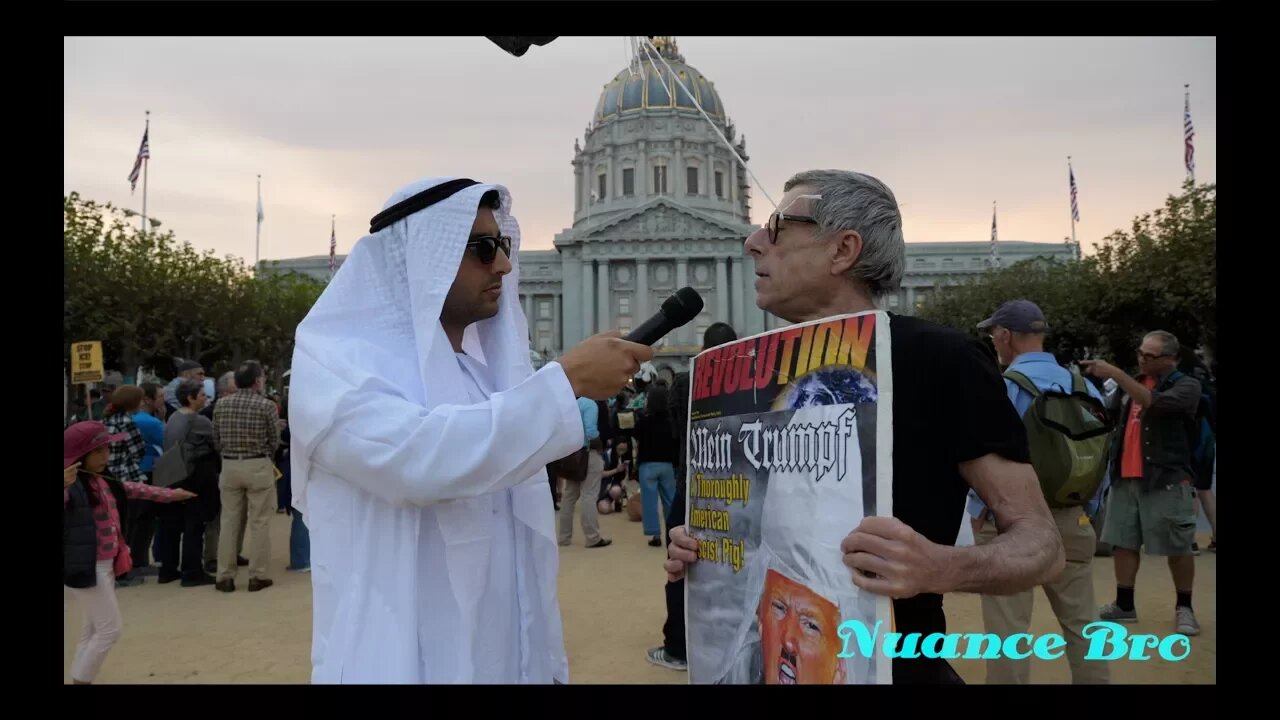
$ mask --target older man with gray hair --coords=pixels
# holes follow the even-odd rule
[[[1193,426],[1201,394],[1201,382],[1176,370],[1181,345],[1173,334],[1163,331],[1148,332],[1136,352],[1140,374],[1135,378],[1105,361],[1093,360],[1081,362],[1096,377],[1115,380],[1122,396],[1112,453],[1112,477],[1117,479],[1110,490],[1101,541],[1114,545],[1114,568],[1117,584],[1116,601],[1099,608],[1102,621],[1137,622],[1134,589],[1140,562],[1139,549],[1144,547],[1149,555],[1166,556],[1176,591],[1175,630],[1184,635],[1197,635],[1202,632],[1191,603],[1195,571],[1193,545],[1196,522],[1194,476],[1189,428]]]
[[[893,517],[865,517],[836,549],[850,570],[849,582],[866,592],[892,598],[897,632],[928,634],[947,631],[942,596],[949,592],[1006,594],[1026,590],[1056,577],[1065,567],[1062,541],[1031,466],[1025,429],[1007,397],[1005,385],[994,360],[977,337],[910,317],[888,313],[893,384]],[[755,262],[757,306],[788,321],[803,322],[876,309],[876,299],[897,291],[906,265],[901,213],[893,193],[882,181],[861,173],[836,170],[813,170],[793,176],[765,225],[746,239],[745,249]],[[984,546],[956,548],[957,526],[970,486],[991,509],[1000,535]],[[893,659],[893,683],[962,684],[946,660],[930,658]],[[670,580],[683,576],[686,564],[697,560],[698,543],[685,528],[674,528],[666,567]]]

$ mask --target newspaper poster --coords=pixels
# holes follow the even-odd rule
[[[824,319],[775,330],[704,351],[694,359],[691,370],[686,524],[699,543],[699,561],[689,567],[685,591],[689,683],[696,684],[890,684],[891,659],[846,652],[838,626],[849,619],[890,629],[890,599],[859,590],[842,560],[841,541],[868,515],[892,515],[892,387],[888,314],[873,311]]]

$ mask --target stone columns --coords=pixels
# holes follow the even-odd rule
[[[730,287],[732,302],[732,316],[727,320],[742,335],[744,315],[744,265],[742,257],[732,257],[732,266],[731,283]]]
[[[552,347],[553,351],[557,356],[565,350],[565,344],[561,334],[561,327],[562,323],[561,314],[562,309],[561,304],[561,294],[553,294],[552,299],[553,303],[552,314]]]
[[[636,173],[636,195],[641,203],[650,196],[654,193],[649,189],[652,185],[651,172],[649,168],[647,145],[645,140],[640,140],[638,144],[639,156],[639,160]]]
[[[610,308],[609,277],[609,261],[601,258],[598,262],[597,274],[598,286],[597,301],[598,305],[597,322],[597,332],[602,332],[611,329],[614,323]]]
[[[683,257],[677,258],[676,279],[676,289],[678,290],[688,285],[688,259]],[[677,337],[676,344],[682,345],[686,345],[690,344],[689,337],[691,322],[678,329],[676,333]]]
[[[602,201],[620,196],[620,191],[616,176],[614,157],[614,146],[610,145],[606,162],[607,172],[606,197],[601,198]]]
[[[584,257],[582,264],[582,294],[580,307],[582,316],[583,339],[595,334],[594,307],[593,297],[594,287],[593,260]]]
[[[743,337],[760,333],[764,331],[764,315],[762,310],[756,305],[754,287],[755,282],[754,261],[750,256],[744,256],[742,284],[744,293],[744,320],[742,328],[737,328],[739,336]]]
[[[715,260],[715,279],[716,313],[715,321],[724,322],[729,322],[729,287],[727,277],[727,258],[718,256]]]
[[[583,209],[583,167],[581,162],[575,159],[573,164],[575,176],[575,213],[581,213]]]
[[[713,155],[710,148],[712,147],[709,143],[703,157],[702,185],[700,189],[704,195],[710,198],[715,197],[714,192],[714,176]]]
[[[649,318],[650,313],[649,306],[649,278],[648,259],[641,257],[636,260],[636,294],[633,315],[634,321],[633,326],[637,326]]]
[[[668,175],[674,169],[675,177],[668,177],[668,188],[674,196],[682,196],[687,193],[687,189],[685,181],[685,170],[683,160],[683,140],[677,137],[674,141],[674,168],[668,168]]]
[[[731,153],[728,159],[729,168],[724,181],[729,184],[728,191],[729,199],[736,213],[738,207],[737,194],[738,190],[737,185],[737,173],[738,161]],[[744,220],[750,222],[749,217]]]
[[[582,261],[576,256],[566,251],[562,253],[563,289],[564,298],[563,310],[568,314],[561,320],[559,310],[555,316],[561,324],[563,332],[561,350],[574,346],[581,340],[580,333],[583,327],[580,317],[582,289],[581,283],[582,275],[580,268]]]
[[[536,332],[537,322],[534,313],[534,299],[531,293],[523,295],[523,305],[527,323],[530,343],[532,343],[536,337]]]
[[[907,287],[907,306],[904,314],[914,316],[916,313],[916,306],[915,287]]]

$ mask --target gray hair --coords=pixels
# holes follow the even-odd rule
[[[219,377],[216,384],[216,394],[220,396],[234,392],[235,386],[235,371],[228,371]]]
[[[193,379],[184,379],[180,381],[175,390],[175,396],[180,407],[188,407],[190,400],[195,398],[204,390],[204,386],[203,382]]]
[[[1174,334],[1161,330],[1147,332],[1143,339],[1153,337],[1160,339],[1163,345],[1163,354],[1168,355],[1177,356],[1180,351],[1180,343]]]
[[[837,170],[809,170],[797,174],[785,183],[784,192],[799,186],[812,186],[821,197],[812,207],[812,215],[822,233],[852,230],[861,234],[863,245],[861,254],[847,276],[865,284],[873,298],[898,289],[905,270],[905,247],[900,210],[893,192],[877,178],[857,172]]]

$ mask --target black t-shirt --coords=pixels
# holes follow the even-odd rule
[[[891,313],[894,435],[893,515],[936,544],[955,545],[969,486],[959,473],[958,464],[993,453],[1017,462],[1030,463],[1025,427],[1007,396],[1007,390],[997,365],[980,339],[920,319]],[[947,631],[941,595],[925,594],[894,601],[896,632],[927,634]],[[904,663],[894,661],[895,678]],[[903,681],[913,675],[903,666]]]
[[[688,372],[682,372],[675,375],[670,392],[670,401],[673,424],[677,435],[677,456],[676,473],[678,484],[683,482],[687,464],[688,427],[689,423],[688,411],[690,388],[690,378]]]

